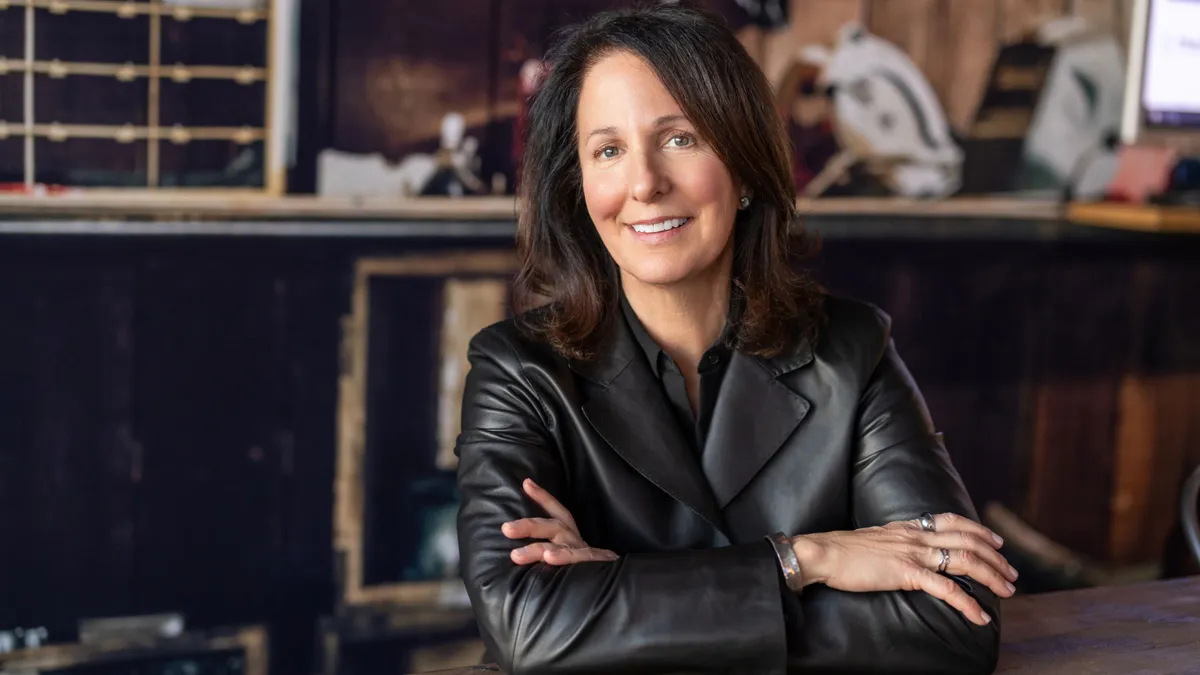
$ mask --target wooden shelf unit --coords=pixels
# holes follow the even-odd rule
[[[55,79],[63,79],[70,76],[88,76],[113,77],[120,81],[126,82],[141,78],[157,77],[181,83],[202,79],[225,80],[246,84],[268,80],[267,68],[247,66],[240,67],[175,64],[155,66],[151,65],[75,62],[57,60],[43,61],[35,60],[30,62],[10,60],[0,56],[0,75],[31,70],[37,74],[43,74]]]
[[[266,139],[265,129],[248,127],[185,127],[181,125],[150,127],[127,125],[77,125],[49,124],[15,127],[0,121],[0,139],[12,136],[41,137],[60,142],[73,138],[107,139],[125,143],[137,140],[166,141],[182,145],[192,141],[213,140],[231,141],[240,144],[245,144]],[[14,133],[13,128],[21,130]]]
[[[269,637],[267,627],[260,625],[189,632],[173,638],[111,639],[98,644],[57,644],[0,654],[0,672],[9,673],[72,672],[93,672],[97,666],[123,664],[133,670],[142,664],[168,659],[193,658],[209,654],[230,652],[237,655],[244,675],[269,675]]]
[[[316,625],[317,641],[316,675],[352,675],[365,672],[373,673],[417,671],[426,672],[477,664],[485,653],[486,647],[478,635],[478,625],[470,608],[452,609],[433,609],[383,605],[344,608],[333,615],[321,617]]]
[[[168,186],[186,191],[192,189],[208,198],[224,189],[242,191],[248,189],[276,197],[285,194],[286,159],[284,149],[289,103],[286,99],[294,60],[288,38],[294,25],[296,0],[263,0],[263,8],[229,9],[167,4],[162,0],[0,0],[0,13],[24,13],[24,55],[0,57],[0,76],[21,75],[20,105],[10,104],[0,115],[0,140],[23,138],[23,180],[25,191],[33,193],[39,181],[39,151],[35,139],[64,142],[76,139],[110,140],[124,144],[145,140],[144,159],[145,186],[127,187],[89,184],[81,190],[101,189],[152,193],[158,190],[164,174],[161,143],[183,145],[200,141],[230,142],[236,147],[262,142],[261,172],[252,172],[262,178],[226,188]],[[107,14],[128,20],[148,18],[146,35],[149,59],[144,63],[44,58],[35,42],[38,22],[47,20],[46,13],[59,16],[75,12]],[[145,81],[145,118],[122,124],[62,123],[55,119],[62,110],[37,110],[38,86],[45,86],[45,78],[60,82],[77,77],[111,78],[123,83]],[[248,25],[266,23],[265,43],[261,62],[235,65],[165,62],[163,56],[163,19],[188,22],[194,19],[215,19]],[[193,81],[227,82],[242,86],[263,85],[262,116],[246,125],[203,124],[206,110],[194,111],[190,101],[182,104],[188,121],[201,124],[163,123],[164,81],[185,87]],[[185,166],[175,171],[187,172],[198,168]],[[78,108],[69,117],[80,117]]]
[[[458,404],[462,397],[461,386],[447,385],[443,371],[452,363],[451,372],[465,371],[466,345],[457,344],[457,337],[471,334],[506,314],[510,281],[518,269],[516,256],[509,247],[415,254],[406,256],[361,258],[356,262],[349,314],[342,320],[341,373],[339,377],[333,539],[341,608],[375,606],[441,610],[460,606],[467,593],[458,575],[418,580],[370,580],[367,573],[372,505],[373,482],[368,479],[369,453],[379,447],[368,444],[368,424],[380,424],[367,416],[375,406],[369,385],[370,359],[388,360],[387,340],[371,343],[373,293],[381,292],[375,282],[394,280],[434,281],[441,288],[431,291],[443,331],[434,355],[440,360],[435,370],[438,384],[429,393],[436,402],[436,418],[428,420],[431,444],[399,449],[416,457],[411,467],[424,466],[422,478],[453,476],[453,439],[457,437]],[[485,288],[451,295],[446,287],[461,279],[485,284]],[[402,517],[417,520],[419,513],[406,513]],[[497,303],[495,290],[505,298]],[[461,302],[446,299],[457,295]]]
[[[168,6],[157,2],[139,2],[112,0],[0,0],[0,9],[11,7],[29,7],[45,9],[56,14],[62,14],[73,11],[113,14],[123,18],[130,18],[141,15],[169,16],[179,21],[187,21],[193,18],[206,18],[233,19],[245,24],[268,20],[270,16],[270,10],[243,9],[239,10],[204,7],[193,7],[173,5]]]

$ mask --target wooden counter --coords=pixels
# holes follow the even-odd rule
[[[354,199],[307,196],[271,197],[232,193],[218,197],[186,193],[129,194],[104,192],[36,197],[0,193],[0,236],[173,237],[240,237],[245,238],[398,240],[433,237],[462,239],[489,238],[513,240],[517,211],[514,197],[447,198],[443,197]],[[796,202],[804,227],[828,239],[1055,241],[1065,239],[1111,239],[1122,235],[1113,229],[1076,226],[1063,218],[1063,206],[1051,200],[965,197],[940,200],[889,198],[829,198]]]
[[[328,198],[300,195],[279,198],[255,194],[175,192],[127,194],[115,190],[35,197],[0,193],[0,234],[253,235],[296,237],[405,237],[445,229],[464,236],[511,236],[515,231],[517,204],[512,196],[389,198]],[[855,237],[1048,239],[1089,235],[1087,231],[1171,232],[1200,232],[1200,209],[1100,203],[1063,204],[1043,199],[1007,197],[958,197],[936,200],[883,197],[835,197],[797,200],[797,212],[826,235]]]
[[[1133,204],[1101,203],[1078,203],[1069,205],[1066,211],[1066,218],[1076,224],[1119,229],[1155,232],[1200,233],[1200,208],[1181,206],[1160,206]]]
[[[218,196],[184,192],[140,193],[136,195],[114,191],[99,191],[81,194],[35,197],[0,193],[0,218],[151,218],[217,220],[257,220],[264,219],[361,221],[366,220],[450,220],[463,221],[514,220],[517,202],[512,196],[389,198],[334,198],[298,195],[279,198],[252,194],[224,193]],[[1062,207],[1051,200],[971,197],[930,200],[861,197],[799,200],[796,207],[802,215],[823,215],[932,216],[965,218],[1036,219],[1055,219],[1062,215]]]
[[[279,198],[254,194],[223,193],[219,196],[182,192],[141,193],[134,195],[113,190],[37,197],[0,193],[0,220],[19,221],[65,220],[112,221],[333,221],[345,223],[416,221],[514,223],[518,206],[512,196],[391,198],[328,198],[300,195]],[[1064,220],[1077,225],[1126,230],[1160,232],[1200,232],[1200,208],[1103,203],[1076,203],[1065,205],[1042,199],[1002,197],[958,197],[936,200],[883,197],[839,197],[797,201],[797,212],[806,217],[872,217],[881,219],[936,218],[1005,221],[1041,221]]]
[[[1005,602],[1003,608],[1003,645],[997,673],[1020,673],[1024,675],[1086,674],[1091,675],[1170,675],[1200,672],[1200,576],[1184,579],[1128,586],[1103,588],[1018,597]],[[492,666],[475,667],[441,672],[436,675],[476,675],[500,672]]]

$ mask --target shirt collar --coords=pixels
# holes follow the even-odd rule
[[[669,357],[648,333],[628,302],[625,296],[622,292],[620,298],[622,312],[628,326],[645,355],[655,376],[661,378],[661,357]],[[727,320],[721,334],[709,350],[717,349],[723,352],[727,351],[725,343],[732,328],[731,323]]]
[[[643,325],[632,309],[623,292],[620,299],[622,311],[627,324],[636,340],[646,356],[653,372],[656,377],[661,377],[659,366],[659,359],[662,352],[661,348],[646,331]]]

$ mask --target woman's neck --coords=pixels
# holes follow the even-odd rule
[[[648,334],[682,368],[694,371],[704,353],[719,338],[727,320],[730,292],[730,266],[719,266],[725,268],[687,281],[669,285],[645,284],[622,272],[622,286],[627,300]]]

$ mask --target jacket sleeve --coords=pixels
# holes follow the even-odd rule
[[[463,405],[462,428],[456,447],[461,504],[458,527],[462,576],[489,653],[509,675],[529,673],[622,673],[708,670],[727,666],[752,669],[759,673],[782,673],[787,656],[778,566],[768,542],[706,550],[624,555],[617,561],[582,563],[557,567],[539,563],[521,567],[510,562],[510,551],[529,542],[510,540],[500,532],[504,521],[544,515],[520,490],[523,479],[530,477],[569,505],[570,496],[560,452],[547,427],[549,418],[506,337],[487,329],[471,340]]]
[[[845,593],[818,585],[808,586],[799,597],[784,593],[789,627],[789,662],[792,672],[841,672],[848,671],[943,673],[991,673],[996,667],[999,644],[1000,609],[996,598],[988,588],[966,577],[951,577],[980,603],[993,622],[981,627],[969,622],[958,610],[924,592]],[[856,527],[877,526],[918,517],[922,512],[958,514],[978,521],[978,517],[926,409],[923,398],[889,338],[860,400],[855,461],[852,468],[852,508]]]

